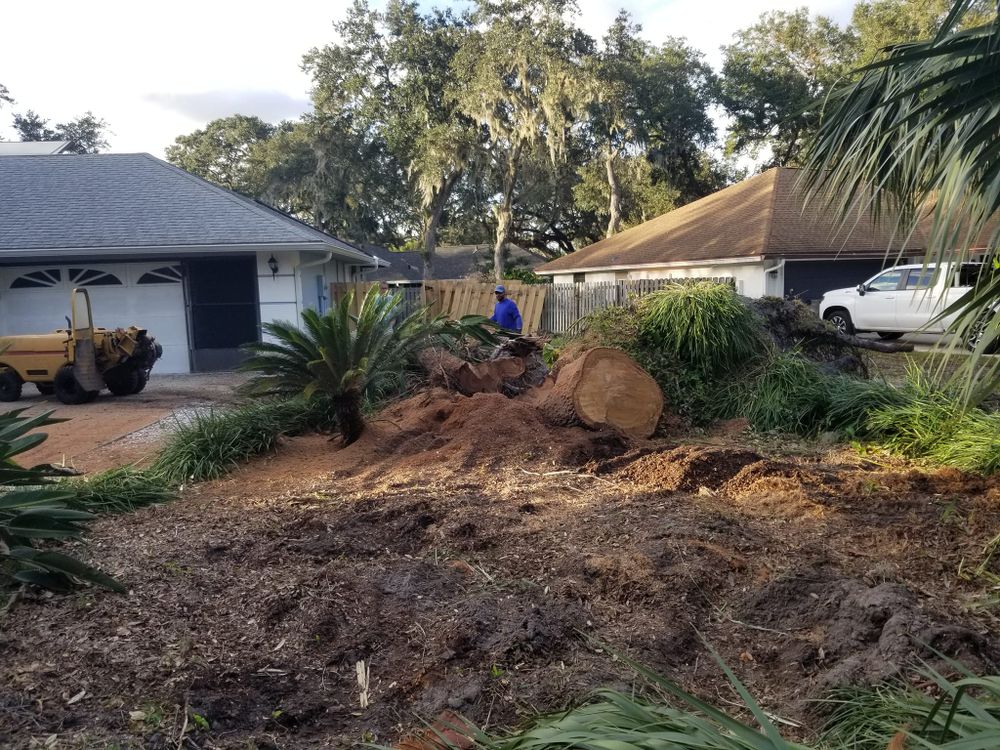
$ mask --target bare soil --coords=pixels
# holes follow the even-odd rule
[[[0,635],[0,747],[28,747],[55,734],[61,748],[304,748],[345,746],[361,741],[397,743],[428,720],[457,713],[493,730],[582,699],[597,685],[630,686],[636,678],[605,647],[627,654],[724,706],[737,702],[702,640],[712,644],[771,712],[800,725],[791,732],[806,735],[822,720],[813,700],[834,687],[905,675],[918,658],[934,659],[930,646],[984,671],[1000,668],[995,616],[976,604],[983,586],[957,575],[1000,528],[1000,487],[992,480],[907,466],[883,466],[837,451],[790,457],[777,450],[751,449],[732,424],[694,444],[689,437],[627,444],[615,435],[546,426],[532,404],[485,393],[469,398],[430,390],[386,410],[358,443],[345,449],[319,435],[287,439],[276,452],[219,481],[188,487],[179,501],[96,523],[84,553],[129,586],[127,597],[90,589],[65,597],[27,596],[12,610]]]

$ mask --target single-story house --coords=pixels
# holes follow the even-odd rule
[[[176,373],[230,368],[240,360],[239,345],[260,339],[262,322],[297,319],[304,308],[324,309],[329,282],[358,280],[364,269],[377,267],[381,262],[359,249],[264,204],[219,187],[147,154],[103,154],[0,156],[0,335],[42,332],[65,326],[71,288],[88,289],[97,326],[141,325],[148,328],[165,350],[156,371]]]
[[[435,249],[433,268],[435,278],[444,280],[467,279],[478,279],[486,274],[491,280],[493,265],[493,246],[484,244],[474,245],[460,245],[440,246]],[[372,246],[365,246],[367,250],[385,262],[387,266],[365,271],[364,280],[385,281],[396,285],[420,283],[423,279],[423,262],[421,254],[415,251],[395,252]],[[514,244],[508,246],[508,266],[534,269],[545,260]]]
[[[799,184],[800,169],[774,168],[534,269],[538,274],[549,276],[557,283],[666,278],[732,278],[739,293],[749,297],[795,295],[814,300],[831,289],[855,285],[904,257],[921,258],[925,249],[923,233],[918,231],[901,242],[889,222],[876,223],[869,211],[862,211],[842,228],[832,210],[820,200],[806,202]]]
[[[62,153],[71,145],[71,141],[0,141],[0,156],[54,155]]]

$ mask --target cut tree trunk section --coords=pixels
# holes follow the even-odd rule
[[[463,360],[442,348],[428,348],[417,354],[421,365],[428,374],[430,384],[444,387],[468,395],[484,392],[500,392],[505,382],[516,380],[525,374],[525,361],[519,357],[505,357],[478,363],[471,363]]]
[[[541,408],[547,419],[557,425],[573,425],[582,424],[595,429],[611,428],[632,438],[649,438],[655,430],[664,406],[662,393],[656,382],[629,357],[620,350],[608,348],[595,348],[582,352],[557,372],[555,382],[541,403]]]

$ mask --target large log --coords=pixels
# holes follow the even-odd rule
[[[465,361],[442,348],[424,349],[417,355],[421,365],[428,374],[431,384],[455,390],[467,395],[483,392],[499,392],[505,383],[519,378],[525,374],[525,361],[518,357],[503,357],[479,363],[472,363]]]
[[[582,352],[557,372],[554,384],[542,401],[540,407],[547,420],[560,425],[583,424],[592,428],[611,428],[633,438],[649,438],[655,430],[663,409],[663,395],[657,383],[629,357],[620,350],[609,348],[595,348]]]

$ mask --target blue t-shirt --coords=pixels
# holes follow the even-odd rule
[[[490,320],[496,323],[506,329],[520,332],[522,328],[522,319],[516,304],[510,298],[505,298],[495,304],[494,313]]]

